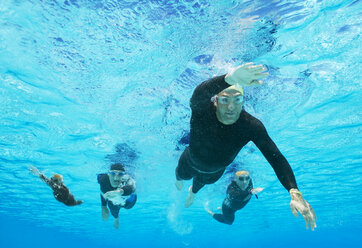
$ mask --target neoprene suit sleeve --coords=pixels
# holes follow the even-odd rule
[[[256,128],[254,129],[256,132],[253,141],[259,149],[270,164],[275,172],[278,178],[281,183],[288,191],[292,188],[297,188],[297,185],[294,174],[288,162],[279,150],[273,141],[269,136],[263,124],[258,120],[257,120],[255,124]]]

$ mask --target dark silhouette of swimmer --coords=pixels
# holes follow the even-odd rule
[[[210,209],[205,209],[213,218],[222,223],[232,225],[234,221],[235,217],[235,212],[241,209],[246,206],[246,205],[250,200],[253,194],[257,197],[257,193],[261,192],[264,188],[253,188],[252,181],[248,172],[246,171],[239,171],[235,173],[234,179],[229,185],[227,189],[227,193],[226,197],[223,202],[221,210],[222,210],[222,214],[214,213]]]
[[[316,216],[311,206],[303,197],[297,186],[294,174],[288,162],[268,134],[262,122],[248,113],[243,108],[243,86],[261,85],[262,81],[268,74],[264,66],[247,63],[233,69],[230,73],[210,79],[197,86],[193,93],[190,103],[192,113],[190,123],[190,144],[181,155],[176,171],[176,188],[182,190],[184,180],[194,179],[185,202],[185,207],[192,205],[196,193],[206,184],[212,184],[219,180],[228,165],[232,163],[239,152],[248,142],[252,141],[258,148],[272,167],[282,185],[289,191],[291,198],[290,204],[292,212],[296,217],[300,211],[305,221],[308,229],[309,225],[313,231],[316,226]]]
[[[101,193],[102,219],[105,221],[109,218],[109,209],[113,217],[115,218],[114,223],[115,228],[118,229],[120,225],[118,216],[121,208],[129,209],[133,207],[137,201],[136,188],[136,182],[130,175],[126,173],[123,165],[119,163],[112,164],[108,173],[98,174],[97,179],[100,186]]]
[[[64,184],[62,175],[58,174],[54,174],[50,179],[48,178],[43,174],[35,167],[34,166],[30,166],[30,170],[33,174],[37,176],[47,184],[53,190],[53,194],[56,200],[63,203],[68,206],[73,206],[82,204],[84,202],[81,200],[76,200],[69,190]]]

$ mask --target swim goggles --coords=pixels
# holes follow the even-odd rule
[[[240,175],[238,178],[239,181],[246,181],[250,180],[250,176],[248,175]]]
[[[108,173],[113,176],[117,176],[115,175],[122,176],[126,174],[126,173],[122,171],[112,171],[114,170],[108,172]]]
[[[219,104],[223,104],[226,105],[231,103],[229,102],[233,101],[234,104],[242,104],[243,100],[243,96],[241,95],[239,95],[235,97],[218,96],[216,98]]]

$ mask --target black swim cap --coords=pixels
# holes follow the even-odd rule
[[[124,166],[122,164],[118,163],[114,163],[113,165],[112,163],[110,170],[114,170],[125,171]]]

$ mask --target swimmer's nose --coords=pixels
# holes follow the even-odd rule
[[[233,110],[235,106],[232,100],[231,100],[229,104],[228,103],[228,108],[229,110]]]

